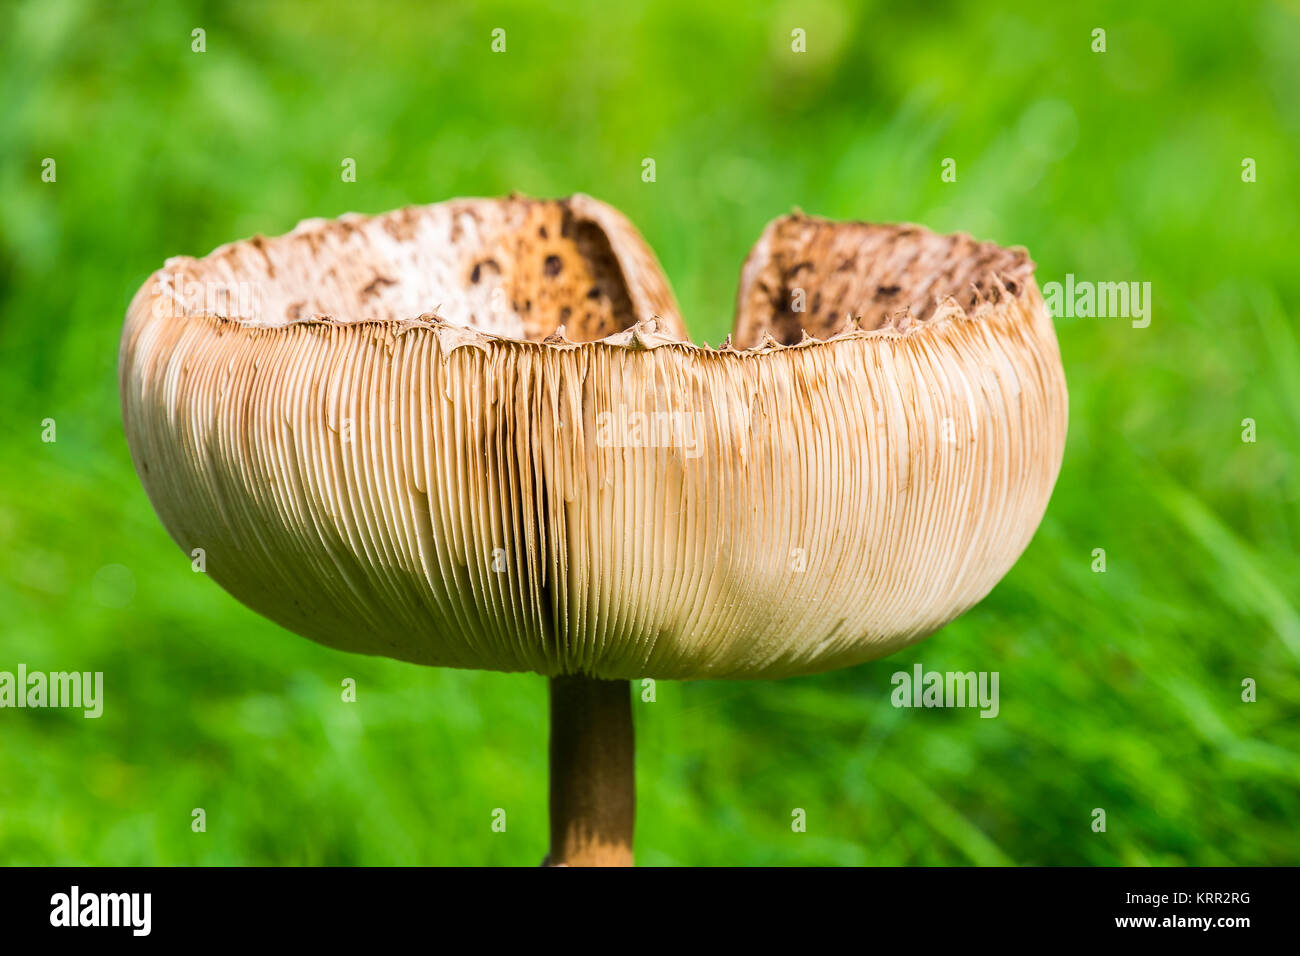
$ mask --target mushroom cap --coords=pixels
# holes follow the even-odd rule
[[[983,598],[1023,552],[1043,515],[1063,457],[1068,401],[1057,341],[1026,252],[914,227],[835,223],[796,214],[771,223],[743,267],[733,341],[717,349],[691,344],[655,257],[620,213],[585,196],[561,200],[461,200],[364,217],[305,221],[284,237],[233,242],[200,259],[171,258],[132,299],[118,363],[123,417],[134,464],[164,526],[187,554],[204,548],[207,572],[241,602],[293,631],[332,647],[431,665],[616,678],[760,678],[815,673],[880,657],[931,633]]]

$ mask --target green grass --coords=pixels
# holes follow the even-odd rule
[[[1055,497],[1030,550],[983,604],[930,640],[888,660],[821,677],[776,682],[659,684],[656,703],[638,703],[638,861],[648,864],[1300,864],[1300,366],[1297,173],[1300,7],[1290,4],[1105,4],[933,5],[586,3],[564,12],[529,3],[457,5],[281,4],[112,4],[43,0],[0,9],[0,670],[103,670],[107,701],[98,722],[67,711],[0,710],[0,862],[30,864],[537,863],[545,851],[545,684],[539,677],[431,670],[319,648],[255,616],[191,569],[154,516],[129,462],[117,409],[115,362],[121,318],[130,295],[163,260],[257,232],[276,235],[302,219],[469,195],[590,193],[623,209],[657,250],[696,337],[717,343],[728,331],[740,262],[767,220],[795,206],[827,217],[914,221],[1030,248],[1042,283],[1065,277],[1152,282],[1155,308],[1147,330],[1117,319],[1062,319],[1057,323],[1071,394],[1070,439]],[[999,670],[1002,714],[890,707],[890,674],[919,662],[934,670]],[[792,28],[808,31],[808,54],[790,53]],[[507,29],[507,53],[490,53],[492,28]],[[1092,28],[1107,29],[1107,53],[1090,52]],[[207,833],[190,832],[192,808],[207,810]],[[342,158],[357,159],[358,182],[341,182]],[[1258,182],[1241,181],[1242,157],[1258,161]],[[42,419],[57,420],[57,443],[40,442]],[[206,29],[207,53],[190,52],[193,28]],[[957,160],[957,182],[940,182],[943,158]],[[792,809],[807,810],[807,833],[791,832]],[[657,182],[641,182],[642,158],[656,159]],[[1107,573],[1091,572],[1093,548],[1106,549]],[[360,688],[356,705],[339,700],[347,677]],[[1256,420],[1258,442],[1242,443],[1242,419]],[[1258,702],[1240,700],[1245,677],[1258,682]],[[41,182],[43,158],[56,159],[57,182]],[[1091,831],[1093,808],[1107,811],[1106,833]],[[493,809],[506,809],[507,832],[491,831]],[[129,568],[132,591],[101,568]]]

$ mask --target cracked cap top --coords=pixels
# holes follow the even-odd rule
[[[733,337],[718,350],[691,344],[666,279],[636,230],[616,210],[582,195],[563,200],[460,200],[375,216],[306,221],[284,237],[230,243],[202,259],[172,258],[136,295],[127,314],[118,366],[124,422],[135,466],[164,525],[184,550],[205,549],[207,572],[239,600],[291,630],[333,647],[434,665],[618,678],[777,677],[821,671],[879,657],[932,632],[982,598],[1022,553],[1043,514],[1063,456],[1067,397],[1056,339],[1025,252],[911,227],[837,223],[794,214],[771,223],[744,265]]]

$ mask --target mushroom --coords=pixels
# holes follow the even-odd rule
[[[581,194],[564,200],[463,200],[331,221],[307,220],[285,236],[226,244],[203,259],[170,258],[136,295],[127,312],[118,367],[125,430],[136,469],[163,524],[183,550],[206,549],[208,573],[238,600],[288,629],[331,647],[435,666],[535,672],[550,678],[552,865],[630,864],[634,793],[630,679],[775,678],[821,672],[879,658],[927,636],[980,600],[1020,556],[1043,515],[1062,460],[1068,402],[1057,342],[1026,252],[912,227],[836,223],[796,213],[770,223],[743,266],[733,338],[718,349],[691,344],[666,279],[636,230],[614,209]]]

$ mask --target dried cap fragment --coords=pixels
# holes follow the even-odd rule
[[[200,260],[174,259],[139,292],[127,315],[119,367],[124,418],[135,465],[164,524],[183,549],[206,548],[209,574],[243,602],[294,631],[334,647],[437,665],[632,678],[776,677],[825,670],[881,656],[931,632],[982,598],[1020,555],[1039,523],[1062,461],[1067,395],[1055,337],[1025,253],[909,228],[838,224],[796,215],[771,224],[745,265],[733,339],[717,351],[691,346],[667,282],[643,240],[619,213],[585,196],[562,201],[469,200],[304,225],[282,238],[233,243]],[[214,287],[238,291],[242,282],[256,291],[253,316],[211,299]]]
[[[969,314],[982,305],[996,303],[1003,292],[1015,297],[1032,281],[1033,263],[1022,248],[1005,248],[962,235],[940,236],[918,226],[887,226],[862,223],[842,223],[796,214],[770,222],[744,264],[737,303],[736,340],[741,346],[756,343],[765,332],[782,344],[796,344],[804,334],[822,340],[847,330],[893,328],[899,332],[933,317],[949,297]]]

